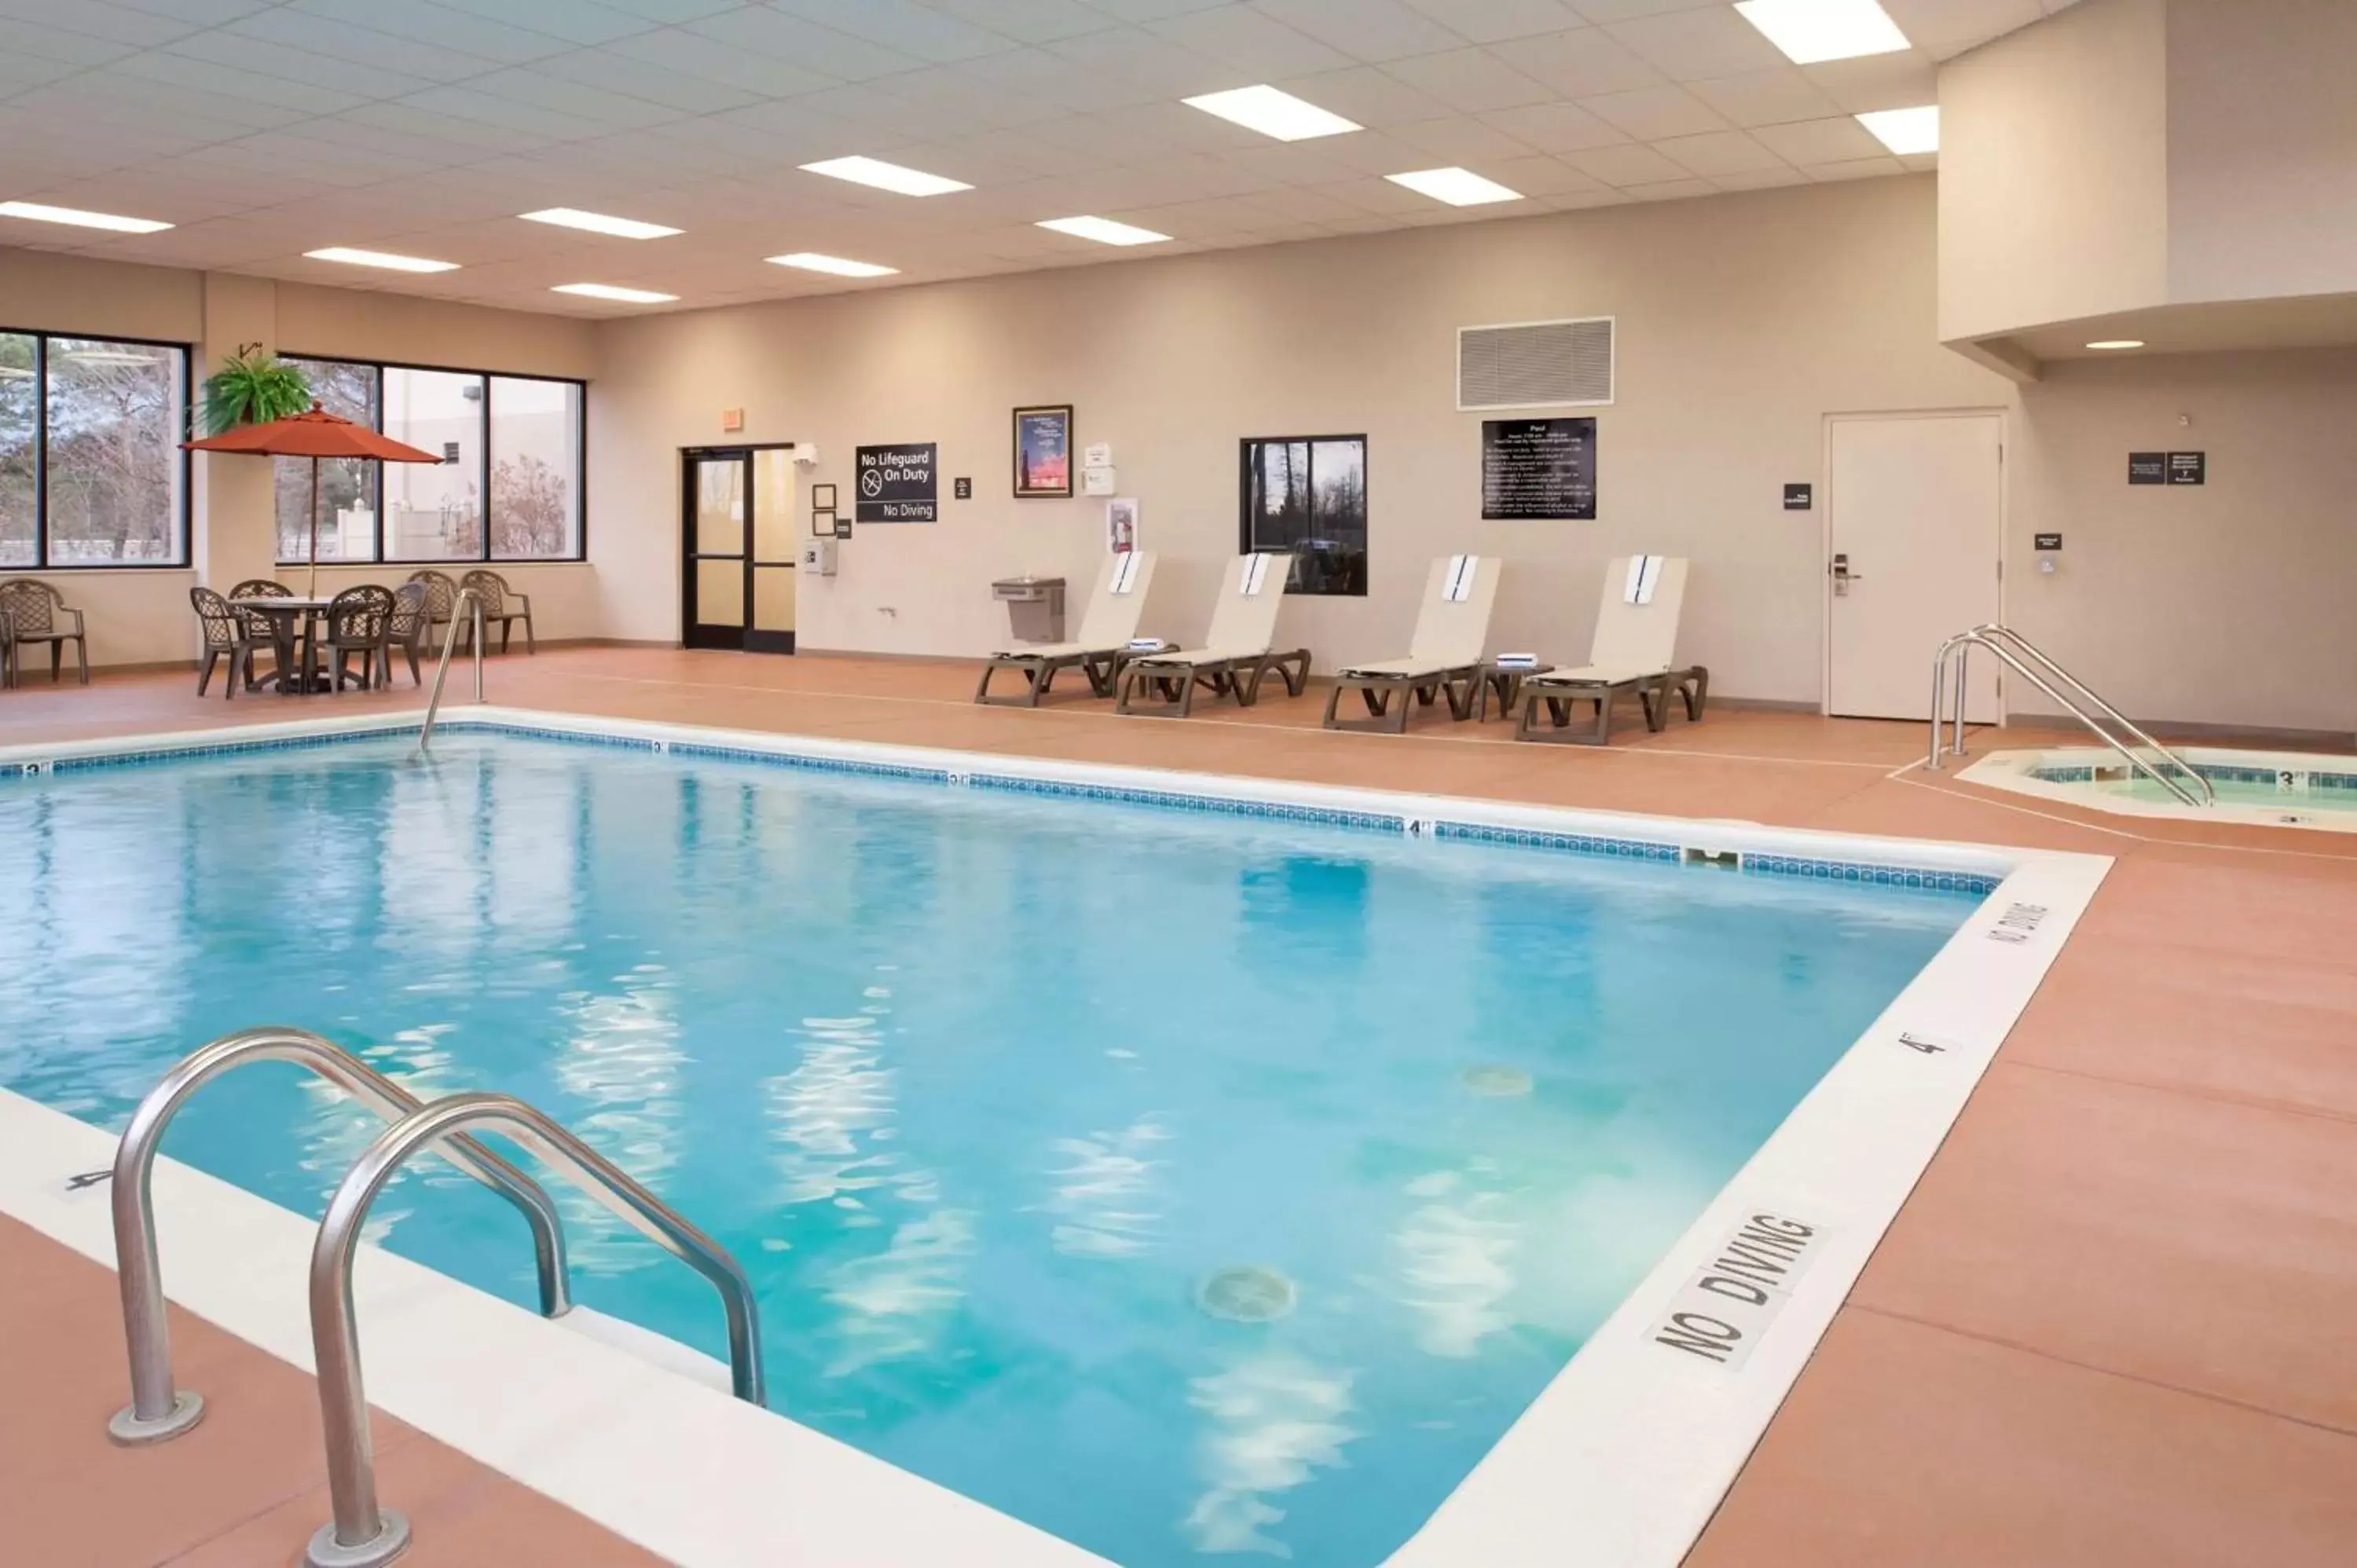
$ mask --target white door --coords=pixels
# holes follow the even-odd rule
[[[1908,417],[1834,416],[1828,420],[1827,550],[1828,712],[1835,715],[1922,720],[1930,718],[1932,666],[1942,641],[1955,633],[2000,618],[2002,510],[2002,421],[1994,413]],[[1983,652],[1973,660],[1965,712],[1972,723],[1996,723],[2000,715],[1996,661]]]

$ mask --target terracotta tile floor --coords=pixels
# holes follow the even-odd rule
[[[971,707],[971,665],[585,648],[495,661],[488,683],[494,702],[574,712],[1880,833],[2095,851],[2120,862],[1693,1554],[1690,1568],[2080,1568],[2357,1563],[2357,836],[2133,820],[2003,797],[1907,768],[1921,750],[1920,728],[1725,708],[1658,736],[1626,733],[1609,752],[1513,746],[1504,726],[1424,723],[1405,739],[1321,732],[1322,692],[1178,722],[1123,718],[1071,694],[1040,712]],[[323,1511],[311,1391],[305,1376],[191,1317],[178,1321],[175,1342],[226,1397],[197,1435],[143,1455],[106,1447],[102,1419],[122,1399],[121,1351],[107,1275],[20,1227],[0,1224],[0,1560],[50,1568],[288,1563]],[[441,1445],[380,1416],[386,1493],[418,1520],[417,1563],[640,1563],[645,1554]],[[0,744],[416,705],[414,691],[314,700],[195,698],[187,677],[147,675],[0,693]],[[1981,747],[2074,738],[2017,729]]]

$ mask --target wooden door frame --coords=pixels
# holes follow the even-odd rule
[[[1997,621],[2007,623],[2010,508],[2010,419],[2004,406],[1966,406],[1927,409],[1845,411],[1823,414],[1819,488],[1819,536],[1821,716],[1832,716],[1834,586],[1831,574],[1835,495],[1832,463],[1835,427],[1837,424],[1983,417],[1995,417],[1998,426],[1998,513],[1996,522]],[[1997,727],[2008,725],[2005,670],[1997,667]]]
[[[682,567],[680,595],[680,647],[707,646],[726,650],[792,654],[795,650],[795,632],[761,631],[756,628],[756,567],[762,564],[794,570],[790,564],[759,562],[756,542],[756,523],[758,467],[753,456],[761,451],[793,450],[793,442],[746,442],[680,448],[680,560]],[[742,463],[744,473],[743,601],[745,618],[735,643],[694,644],[696,581],[696,467],[699,463],[731,459]]]

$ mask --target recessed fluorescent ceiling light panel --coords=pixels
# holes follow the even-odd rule
[[[2145,341],[2137,339],[2109,339],[2088,342],[2085,346],[2089,350],[2115,351],[2138,349],[2146,347]]]
[[[865,156],[847,156],[801,166],[802,170],[914,197],[925,197],[971,189],[969,184]]]
[[[560,292],[588,298],[631,304],[653,304],[677,301],[678,295],[671,294],[621,286],[590,283],[552,285],[552,292]]]
[[[1452,166],[1386,176],[1387,180],[1448,204],[1461,207],[1522,199],[1522,193],[1461,167]]]
[[[1362,129],[1355,123],[1265,84],[1186,98],[1184,103],[1272,137],[1287,142],[1315,138]]]
[[[1940,143],[1939,108],[1934,105],[1914,108],[1866,113],[1854,117],[1894,154],[1909,155],[1937,153]]]
[[[554,208],[519,215],[522,220],[637,240],[645,240],[672,236],[683,232],[679,229],[643,221],[566,208]]]
[[[898,268],[812,252],[798,252],[765,258],[770,263],[846,277],[864,278],[895,274]]]
[[[1039,221],[1037,226],[1080,238],[1115,246],[1127,246],[1167,242],[1171,236],[1148,229],[1095,216],[1076,216]]]
[[[307,258],[336,263],[411,273],[436,273],[457,270],[458,263],[347,247],[329,247],[305,252]]]
[[[0,216],[131,233],[152,233],[174,228],[169,222],[27,202],[12,200],[0,203]]]
[[[1910,41],[1876,0],[1742,0],[1734,7],[1795,63],[1809,64],[1909,49]]]

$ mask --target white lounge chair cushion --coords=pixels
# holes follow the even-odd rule
[[[1338,671],[1339,677],[1372,676],[1396,678],[1438,677],[1473,667],[1474,662],[1450,664],[1412,658],[1371,661],[1351,665]]]
[[[999,650],[991,656],[996,660],[1031,659],[1060,659],[1082,657],[1109,657],[1125,650],[1126,643],[1109,647],[1094,646],[1082,642],[1071,641],[1060,643],[1032,645],[1018,649]]]
[[[1202,666],[1219,663],[1255,661],[1266,656],[1267,649],[1207,649],[1176,650],[1142,657],[1131,662],[1133,668],[1146,666]]]
[[[1616,685],[1655,679],[1666,673],[1666,667],[1646,670],[1620,666],[1591,665],[1572,669],[1554,671],[1524,677],[1524,687],[1559,684],[1569,685]]]

